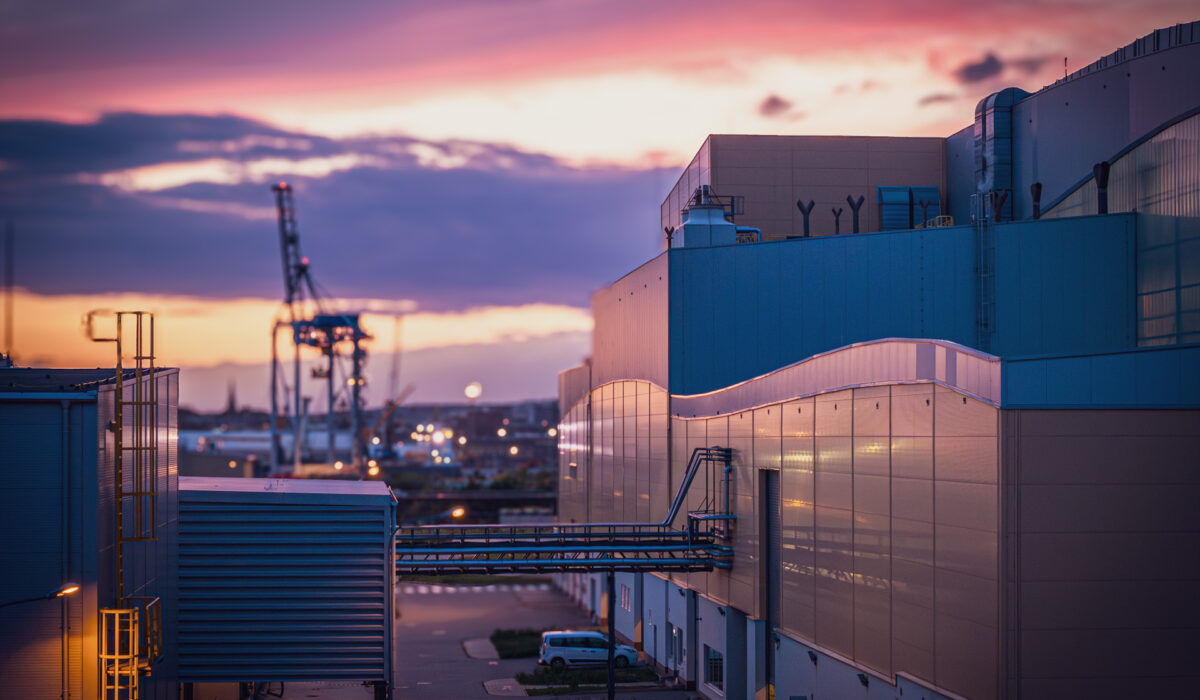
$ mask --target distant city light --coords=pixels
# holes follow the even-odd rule
[[[502,438],[506,436],[508,431],[504,428],[502,427],[497,430],[497,435]]]
[[[236,468],[237,464],[236,460],[230,460],[228,463],[228,467],[232,469]]]
[[[468,399],[473,400],[479,397],[482,393],[482,385],[478,382],[470,382],[464,389],[464,394]]]
[[[461,445],[465,445],[467,442],[467,438],[464,436],[459,436],[457,440],[458,444]]]
[[[426,426],[423,424],[418,424],[416,427],[416,431],[419,433],[424,432]]]
[[[549,437],[555,437],[558,435],[558,431],[556,428],[552,427],[548,429],[547,433]]]
[[[459,506],[453,508],[450,513],[451,517],[455,519],[460,519],[465,516],[466,511],[465,507]]]
[[[415,441],[419,441],[420,436],[416,432],[412,432],[411,434],[410,432],[410,438]]]
[[[432,450],[431,451],[431,455],[435,457],[439,456],[439,450],[435,449],[434,449]]]
[[[446,428],[441,431],[447,440],[454,437],[454,432],[451,428]]]
[[[434,443],[439,445],[445,443],[446,437],[443,432],[436,432],[432,434],[431,438]]]
[[[372,464],[368,469],[368,474],[371,476],[375,476],[379,474],[379,467]]]
[[[510,455],[516,456],[519,451],[518,446],[514,445],[509,448],[509,451]]]
[[[333,465],[334,469],[339,471],[343,469],[345,464],[341,461],[335,461]]]
[[[372,439],[372,444],[374,445],[378,445],[382,442],[379,436],[374,436]]]

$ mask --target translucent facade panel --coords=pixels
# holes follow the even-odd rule
[[[814,511],[813,438],[783,438],[783,463],[780,478],[782,508],[781,519],[781,560],[782,564],[781,583],[781,622],[784,627],[812,639],[815,634],[814,621],[814,555],[815,551],[814,530]],[[811,401],[809,414],[811,422]]]
[[[938,480],[947,480],[994,484],[998,482],[997,464],[998,456],[998,440],[993,437],[938,437],[933,440],[936,457],[936,474]]]
[[[853,594],[852,513],[847,510],[817,507],[815,513],[817,532],[817,546],[815,556],[815,614],[816,641],[838,653],[853,657]]]
[[[815,427],[817,436],[851,436],[853,428],[853,404],[851,391],[843,391],[817,396],[815,400]]]
[[[781,419],[784,408],[779,405],[754,410],[754,456],[753,463],[756,468],[779,469],[782,463],[781,452]]]
[[[896,559],[901,559],[911,562],[930,566],[934,565],[934,527],[931,521],[909,520],[898,518],[892,518],[892,556]]]
[[[1147,346],[1194,342],[1200,331],[1200,218],[1182,219],[1142,215],[1138,219],[1137,284],[1138,345]]]
[[[814,437],[815,402],[811,398],[786,403],[782,405],[781,429],[783,437],[803,438]]]
[[[854,449],[853,454],[853,467],[855,474],[868,474],[886,477],[890,476],[891,470],[891,453],[890,442],[887,436],[877,437],[856,437],[853,440]]]
[[[734,567],[730,570],[672,576],[714,600],[737,607],[752,616],[761,614],[760,532],[761,471],[780,468],[780,627],[886,675],[902,671],[941,683],[937,659],[951,658],[984,674],[995,657],[979,658],[979,644],[948,652],[937,629],[961,630],[968,622],[980,634],[996,636],[998,460],[997,408],[933,384],[899,385],[838,392],[716,417],[681,419],[654,410],[667,404],[665,392],[647,383],[629,381],[593,390],[592,426],[583,401],[565,416],[560,443],[560,468],[568,475],[571,453],[585,457],[591,441],[593,470],[577,469],[560,494],[563,511],[592,519],[657,520],[667,509],[695,447],[724,446],[733,449]],[[722,470],[705,467],[691,489],[685,509],[696,510],[722,498]]]
[[[998,432],[998,414],[993,406],[939,386],[935,391],[935,405],[936,436],[996,436]]]
[[[994,532],[998,531],[998,491],[993,484],[967,483],[938,480],[935,485],[935,501],[936,523],[946,524]]]
[[[854,390],[853,433],[855,437],[875,436],[886,437],[890,435],[890,387],[872,387]]]
[[[891,509],[891,484],[888,476],[878,476],[856,473],[853,477],[853,499],[855,514],[871,514],[889,516]]]
[[[893,477],[933,479],[933,439],[929,437],[893,437],[891,447],[891,465]]]
[[[1166,128],[1113,161],[1108,182],[1108,211],[1112,213],[1136,211],[1144,213],[1180,217],[1200,217],[1200,115],[1193,115]],[[1043,218],[1090,215],[1098,213],[1096,184],[1094,177],[1042,214]]]
[[[891,481],[891,502],[892,514],[896,517],[910,520],[933,521],[933,479],[905,478],[894,476]]]
[[[917,385],[904,385],[892,387],[891,421],[893,437],[910,436],[933,436],[933,384],[919,384]]]

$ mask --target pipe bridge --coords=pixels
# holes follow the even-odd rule
[[[455,525],[399,527],[395,536],[397,574],[514,573],[648,571],[671,572],[707,571],[731,567],[733,550],[729,545],[730,528],[735,518],[731,511],[731,449],[720,447],[695,448],[683,479],[665,518],[658,523],[600,523],[539,525]],[[678,529],[674,524],[700,468],[705,465],[721,466],[719,476],[715,468],[710,469],[701,508],[687,513],[686,525]],[[722,481],[721,493],[717,494],[717,480]]]

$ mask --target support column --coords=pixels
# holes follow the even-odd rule
[[[610,569],[607,573],[607,616],[608,638],[607,663],[608,673],[607,694],[608,700],[615,700],[615,612],[614,608],[615,586],[615,572]]]

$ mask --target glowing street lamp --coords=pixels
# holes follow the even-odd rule
[[[0,604],[0,608],[26,603],[70,596],[76,593],[80,590],[80,585],[74,582],[66,582],[58,588],[41,596],[7,602]]]
[[[509,451],[510,455],[515,456],[519,453],[519,448],[515,445],[514,445],[509,448]]]
[[[502,438],[507,436],[507,430],[502,427],[497,430],[497,436]]]
[[[345,464],[341,461],[335,461],[333,465],[334,469],[339,471],[343,469]]]
[[[482,385],[478,382],[470,382],[464,389],[464,394],[469,400],[473,401],[481,396],[482,392]]]

